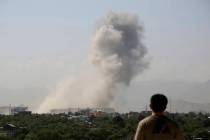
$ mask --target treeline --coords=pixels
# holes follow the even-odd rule
[[[28,115],[2,116],[0,116],[0,125],[1,129],[0,134],[0,140],[131,140],[133,139],[138,122],[146,116],[145,114],[141,114],[136,112],[131,112],[124,114],[115,114],[107,116],[101,117],[96,117],[92,116],[85,118],[84,117],[70,118],[69,115],[62,114],[56,115],[44,114],[40,115],[36,114]],[[186,138],[186,140],[191,140],[197,138],[210,139],[210,119],[208,118],[210,114],[196,113],[189,113],[185,114],[168,114],[169,117],[177,122],[183,131]]]

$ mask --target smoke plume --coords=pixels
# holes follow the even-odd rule
[[[138,19],[136,15],[127,14],[123,13],[114,13],[112,12],[100,20],[98,23],[92,39],[92,43],[91,50],[89,55],[89,59],[92,65],[96,67],[99,74],[90,78],[83,78],[86,76],[80,76],[74,80],[70,82],[66,81],[60,85],[55,92],[48,97],[39,108],[39,112],[43,112],[49,110],[50,108],[69,107],[109,107],[114,99],[116,93],[119,86],[129,86],[130,83],[135,76],[140,73],[147,68],[148,64],[145,60],[145,56],[147,51],[142,42],[143,34],[143,27],[139,23]]]

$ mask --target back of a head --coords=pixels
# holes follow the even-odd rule
[[[168,101],[167,97],[165,95],[161,94],[157,93],[159,94],[155,94],[151,97],[150,102],[151,109],[155,112],[163,112],[166,108]]]

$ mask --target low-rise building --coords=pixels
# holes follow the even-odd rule
[[[94,113],[96,113],[96,115],[103,114],[103,113],[108,114],[113,113],[116,111],[112,108],[67,108],[63,109],[54,109],[50,110],[50,113],[53,114],[65,114],[74,113],[78,115],[90,115]]]
[[[28,107],[24,106],[3,106],[1,107],[0,108],[0,114],[3,115],[13,115],[17,114],[21,112],[27,112],[28,111]]]
[[[54,109],[50,110],[50,113],[53,114],[68,114],[69,112],[74,113],[80,111],[80,108],[66,108],[62,109]]]
[[[3,125],[5,126],[0,127],[0,134],[3,135],[10,137],[15,137],[20,134],[25,133],[26,134],[28,132],[26,128],[24,127],[18,127],[12,124],[8,123],[8,124]]]

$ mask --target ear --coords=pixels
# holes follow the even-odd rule
[[[150,104],[150,108],[152,111],[152,104]]]
[[[166,110],[167,106],[166,105],[163,112]]]

